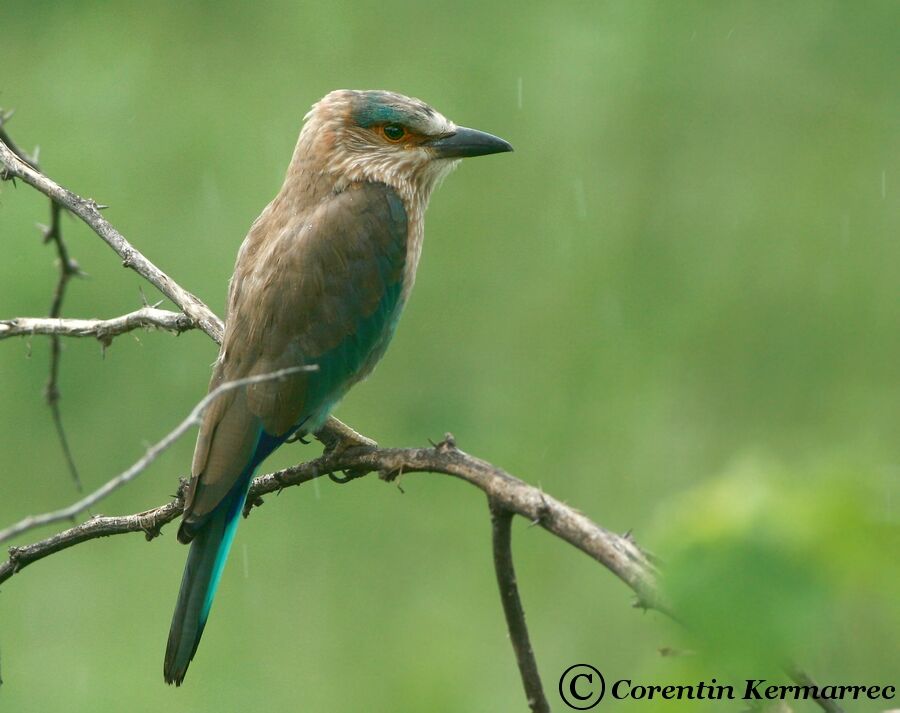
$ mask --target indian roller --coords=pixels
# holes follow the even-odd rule
[[[170,629],[164,665],[164,680],[180,686],[199,644],[254,473],[261,462],[291,436],[315,433],[350,387],[368,375],[387,348],[412,287],[422,246],[425,210],[434,187],[464,158],[513,150],[508,142],[487,133],[455,125],[423,101],[386,91],[337,90],[325,96],[307,114],[281,189],[252,225],[239,250],[229,292],[225,332],[210,384],[210,391],[224,383],[302,365],[315,365],[315,370],[296,372],[279,380],[261,381],[222,393],[206,410],[200,427],[177,540],[191,545]]]

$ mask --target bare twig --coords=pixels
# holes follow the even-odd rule
[[[53,295],[49,318],[60,318],[66,288],[70,279],[81,274],[78,264],[70,255],[61,230],[62,205],[50,197],[50,225],[42,227],[43,240],[45,244],[51,242],[55,245],[59,266],[59,276]],[[45,388],[45,398],[51,410],[52,416],[67,465],[77,489],[82,490],[81,480],[75,463],[64,427],[60,408],[59,371],[61,356],[61,346],[59,338],[53,334],[51,338],[49,378]],[[36,150],[34,155],[29,156],[13,144],[3,125],[8,121],[12,114],[0,111],[0,139],[10,144],[11,150],[24,164],[35,171],[39,170]],[[10,178],[4,172],[3,179]]]
[[[145,307],[130,313],[106,320],[92,319],[17,318],[6,320],[0,320],[0,339],[22,336],[43,335],[50,335],[58,337],[94,337],[106,346],[113,338],[134,330],[153,328],[170,332],[176,335],[196,327],[195,323],[185,314],[151,307]]]
[[[542,684],[525,620],[525,616],[519,595],[511,548],[511,525],[513,513],[495,505],[493,501],[489,501],[492,525],[493,558],[498,585],[508,629],[520,672],[529,708],[534,713],[549,713],[550,707],[543,690]]]
[[[362,475],[375,472],[387,479],[401,470],[405,473],[424,472],[442,473],[459,478],[481,489],[499,506],[533,521],[603,564],[635,591],[643,605],[665,611],[666,607],[656,591],[656,571],[635,543],[593,523],[589,518],[491,464],[443,443],[434,448],[345,448],[327,452],[320,457],[283,470],[255,478],[247,500],[259,505],[262,496],[330,474],[349,471]],[[143,524],[147,519],[163,524],[180,515],[180,505],[175,501],[176,511],[171,510],[173,503],[135,515],[116,518],[97,518],[29,546],[10,548],[10,560],[0,565],[0,583],[24,566],[56,552],[87,540],[114,534],[148,530]]]
[[[88,495],[73,504],[55,511],[27,517],[0,532],[0,543],[38,527],[73,518],[91,507],[139,475],[190,428],[199,424],[203,414],[210,404],[223,393],[246,385],[279,379],[298,372],[317,370],[315,365],[292,367],[265,374],[252,376],[224,383],[208,393],[179,425],[146,451],[145,455],[124,472],[116,476]]]
[[[255,478],[247,500],[257,506],[264,495],[307,482],[324,475],[349,471],[359,476],[374,472],[387,479],[398,473],[430,472],[447,474],[464,480],[485,492],[498,505],[541,525],[545,529],[584,552],[605,566],[636,592],[643,606],[669,611],[656,589],[656,570],[633,541],[604,529],[570,507],[496,467],[443,442],[434,448],[383,448],[349,447],[326,452],[320,457],[283,470]],[[64,533],[27,547],[12,548],[10,560],[0,566],[0,583],[23,566],[65,548],[92,538],[147,529],[135,526],[135,520],[113,518],[111,524],[104,518],[95,531],[72,528],[72,540]],[[167,512],[167,505],[148,512],[155,513]],[[181,511],[172,514],[172,520]]]
[[[160,507],[132,515],[112,517],[94,517],[81,524],[63,531],[31,545],[9,548],[9,559],[0,566],[0,582],[4,581],[28,565],[50,555],[86,541],[102,537],[130,532],[144,532],[149,539],[157,534],[162,526],[178,517],[184,508],[180,495],[176,499]]]
[[[83,198],[57,184],[16,155],[4,142],[0,140],[0,161],[5,165],[8,175],[19,178],[60,204],[87,223],[121,258],[124,266],[132,269],[156,287],[176,304],[208,334],[220,343],[223,330],[223,324],[202,301],[184,289],[135,249],[116,228],[103,217],[95,200]]]
[[[311,480],[321,475],[345,471],[364,475],[376,471],[385,479],[391,479],[401,472],[405,474],[426,472],[441,473],[457,477],[481,489],[496,504],[537,524],[590,556],[609,569],[635,591],[642,606],[670,613],[657,591],[655,568],[638,546],[630,539],[608,531],[567,505],[490,463],[459,450],[452,441],[446,439],[432,448],[349,448],[325,453],[321,457],[278,472],[258,477],[250,494],[257,497]]]
[[[71,450],[63,423],[60,406],[59,371],[62,348],[59,336],[52,334],[50,348],[50,373],[45,389],[45,398],[50,408],[57,433],[71,475],[79,492],[83,489],[80,477]],[[61,208],[57,202],[51,200],[51,226],[44,231],[44,243],[52,240],[56,246],[59,260],[59,278],[55,288],[49,318],[59,318],[67,284],[72,277],[80,273],[77,265],[70,257],[60,229]]]

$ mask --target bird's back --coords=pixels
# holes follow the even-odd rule
[[[225,337],[210,389],[228,381],[302,365],[315,365],[315,370],[226,392],[205,414],[195,452],[192,487],[186,506],[185,526],[192,528],[220,502],[239,473],[233,472],[249,459],[260,460],[294,430],[315,431],[344,392],[373,368],[390,341],[401,310],[407,250],[407,215],[402,201],[393,189],[381,183],[355,183],[283,223],[273,220],[271,206],[250,232],[240,252],[231,287]]]

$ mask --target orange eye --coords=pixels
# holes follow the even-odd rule
[[[405,128],[398,124],[387,124],[382,127],[382,133],[388,141],[395,143],[400,141],[405,137],[407,133]]]

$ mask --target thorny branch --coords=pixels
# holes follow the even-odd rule
[[[519,595],[511,547],[511,528],[513,513],[499,506],[493,501],[489,500],[489,506],[491,515],[494,564],[502,603],[511,640],[525,691],[528,704],[532,713],[549,713],[550,708],[543,689],[525,620],[525,616]]]
[[[493,512],[500,514],[500,520],[494,519],[495,550],[502,562],[496,564],[502,597],[507,598],[502,589],[515,572],[502,561],[509,544],[504,533],[512,514],[519,514],[600,562],[635,592],[638,605],[673,615],[657,588],[658,571],[630,536],[621,536],[604,529],[579,512],[495,466],[458,449],[450,434],[432,448],[379,448],[376,443],[332,417],[315,436],[327,447],[321,457],[254,479],[248,497],[244,516],[261,503],[264,495],[327,475],[342,483],[376,472],[387,481],[402,473],[430,472],[449,475],[464,480],[485,492]],[[176,283],[130,244],[118,230],[102,217],[97,202],[80,197],[43,175],[9,139],[0,122],[0,179],[21,179],[81,219],[122,258],[123,266],[133,269],[175,303],[190,322],[220,344],[224,324],[202,301]],[[177,518],[183,510],[183,486],[173,500],[159,507],[131,515],[110,517],[98,516],[33,544],[9,548],[9,559],[0,564],[0,584],[30,564],[82,542],[117,534],[142,531],[149,541],[160,533],[162,526]],[[522,632],[510,630],[532,711],[548,709],[535,707],[534,686],[541,689],[535,664],[526,681],[519,648],[523,643],[531,652],[520,602],[519,613],[512,617],[515,627],[522,626]],[[103,335],[95,320],[82,334],[72,320],[55,320],[58,326],[42,331],[33,320],[34,332],[53,336],[92,336],[110,339],[127,330]],[[0,323],[0,338],[22,327],[22,319]],[[789,674],[797,684],[811,679],[804,672],[794,668]],[[841,708],[831,701],[816,701],[829,713],[841,713]],[[104,323],[127,320],[130,314]]]
[[[313,371],[317,369],[315,365],[290,367],[265,374],[252,376],[223,383],[205,396],[179,425],[146,451],[145,455],[124,472],[116,476],[88,495],[71,505],[55,511],[35,516],[29,516],[0,532],[0,543],[5,542],[32,529],[64,520],[70,520],[99,502],[116,490],[134,479],[139,475],[188,430],[193,426],[199,425],[203,414],[212,402],[224,393],[243,386],[267,381],[276,380],[301,371]]]
[[[184,314],[152,307],[145,307],[130,313],[106,320],[96,319],[23,318],[0,320],[0,339],[38,335],[51,335],[55,337],[94,337],[106,347],[110,344],[113,338],[134,330],[153,328],[170,332],[177,335],[196,326],[192,320]]]
[[[263,496],[309,482],[320,477],[348,471],[354,479],[376,472],[384,479],[391,480],[401,471],[405,474],[429,472],[449,475],[465,481],[484,491],[493,502],[539,525],[603,564],[635,591],[642,606],[667,610],[656,590],[656,570],[638,547],[629,539],[606,530],[568,506],[493,465],[459,450],[449,437],[435,447],[423,448],[388,448],[357,446],[328,450],[320,457],[255,479],[248,494],[248,510],[261,505]],[[10,548],[10,559],[0,565],[0,584],[29,564],[56,552],[97,537],[141,531],[151,536],[157,535],[161,526],[175,519],[181,512],[183,503],[180,497],[164,505],[135,515],[120,517],[96,517],[82,524],[30,545]]]
[[[61,232],[62,205],[51,197],[50,202],[50,226],[41,226],[44,244],[52,242],[56,248],[59,266],[59,277],[54,290],[49,317],[60,318],[67,285],[71,278],[82,274],[77,262],[71,258]],[[63,424],[59,403],[60,397],[58,382],[62,347],[58,335],[51,335],[49,377],[45,389],[45,397],[51,413],[69,471],[78,490],[82,491],[82,485]],[[37,154],[28,156],[12,143],[4,127],[13,113],[0,111],[0,139],[10,145],[10,148],[23,163],[34,170],[38,171]]]
[[[20,158],[4,141],[0,140],[0,163],[4,164],[6,177],[19,178],[71,212],[82,220],[120,256],[124,267],[132,269],[156,287],[167,297],[180,307],[185,314],[218,343],[222,340],[223,324],[202,301],[184,289],[135,249],[115,227],[102,216],[99,205],[92,199],[85,199],[62,187],[41,173],[36,168]]]

